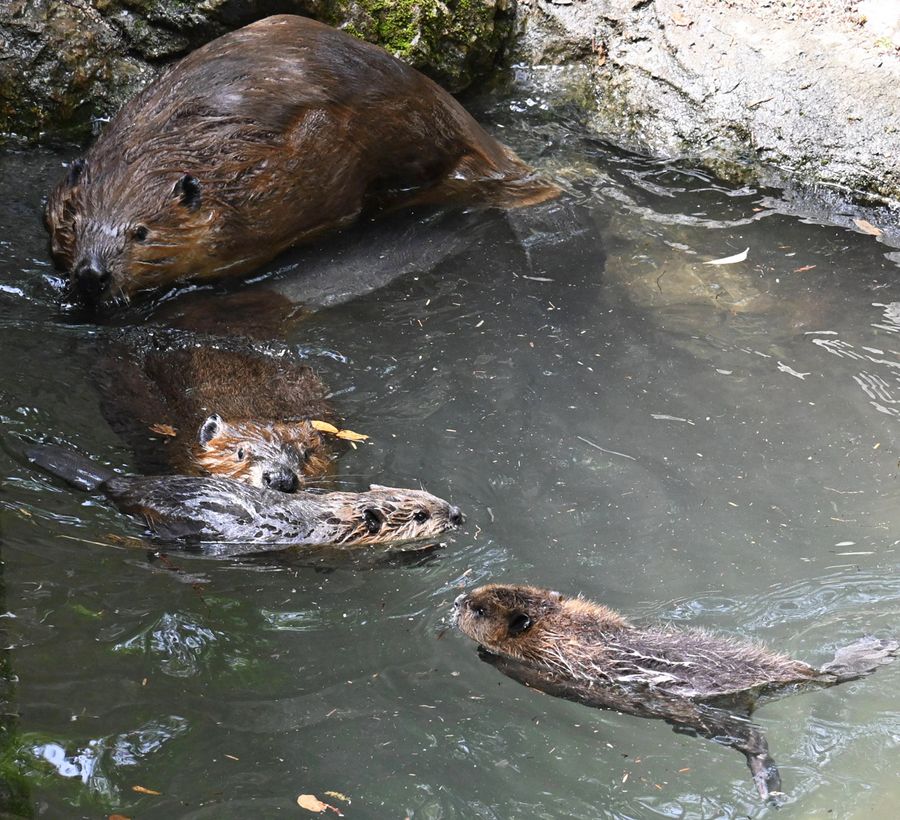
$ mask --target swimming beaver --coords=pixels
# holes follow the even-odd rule
[[[53,445],[39,445],[26,452],[29,460],[81,490],[101,492],[123,512],[143,519],[152,533],[165,540],[179,540],[206,545],[203,552],[224,555],[251,553],[277,546],[313,544],[361,545],[432,538],[462,525],[464,517],[458,508],[426,492],[371,485],[369,492],[297,493],[293,495],[252,487],[229,479],[180,476],[122,476],[73,451]],[[214,542],[228,542],[228,546],[215,547]]]
[[[514,153],[487,134],[451,96],[432,81],[379,48],[307,18],[279,14],[218,38],[188,55],[126,104],[82,159],[74,161],[48,200],[45,216],[55,262],[69,274],[71,288],[85,303],[96,304],[186,280],[230,276],[253,270],[289,246],[352,222],[363,210],[463,198],[507,206],[526,205],[556,196],[560,189],[539,179]]]
[[[310,424],[311,419],[331,419],[334,413],[325,398],[327,388],[309,366],[296,363],[292,357],[266,354],[238,340],[226,340],[165,331],[130,331],[97,360],[93,373],[102,397],[102,410],[109,423],[133,447],[142,472],[170,471],[191,475],[209,475],[231,478],[256,486],[292,493],[312,479],[326,475],[333,459],[320,433]],[[175,434],[151,440],[151,431],[174,427]]]
[[[520,682],[546,692],[597,707],[613,708],[633,715],[666,719],[679,730],[697,733],[738,749],[745,755],[762,798],[780,790],[780,778],[761,731],[748,720],[759,699],[807,686],[830,686],[863,677],[890,660],[900,647],[898,642],[866,638],[839,650],[833,660],[819,669],[751,643],[719,637],[705,631],[664,627],[638,628],[605,606],[536,587],[490,584],[456,598],[452,617],[461,632],[481,644],[482,658]]]

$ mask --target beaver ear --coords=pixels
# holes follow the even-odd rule
[[[213,414],[206,419],[201,426],[199,431],[198,438],[200,445],[204,447],[208,446],[209,442],[217,436],[222,425],[222,418],[217,414]]]
[[[508,631],[511,636],[518,635],[525,631],[532,626],[533,622],[531,618],[524,612],[516,612],[510,616],[508,624]]]
[[[66,178],[66,185],[71,188],[76,186],[82,177],[86,166],[86,161],[82,158],[78,158],[71,162],[68,167],[68,172]]]
[[[369,533],[374,535],[380,531],[384,518],[383,514],[378,510],[374,508],[367,508],[364,513],[364,518],[366,527]]]
[[[189,174],[184,174],[175,185],[172,192],[178,197],[181,204],[191,210],[195,210],[201,205],[201,187],[200,183],[196,178]]]

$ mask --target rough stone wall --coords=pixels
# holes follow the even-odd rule
[[[521,64],[527,87],[555,103],[573,103],[589,129],[616,145],[661,157],[682,157],[729,178],[824,185],[864,204],[882,204],[900,210],[900,0],[598,0],[0,0],[0,137],[13,134],[26,140],[87,136],[91,123],[111,115],[166,64],[217,35],[272,13],[304,13],[383,46],[455,92],[492,73],[501,58]],[[874,21],[878,9],[883,31],[869,31],[866,14]]]
[[[80,136],[86,134],[92,119],[110,116],[137,90],[153,78],[162,66],[228,30],[275,13],[299,13],[327,22],[383,47],[425,72],[450,89],[458,90],[492,69],[512,29],[512,10],[505,0],[254,0],[1,0],[0,5],[0,133],[33,139],[43,136]]]
[[[545,95],[579,102],[591,129],[624,147],[662,157],[684,157],[704,164],[724,176],[754,176],[778,182],[791,178],[835,188],[872,202],[900,206],[900,53],[889,39],[876,37],[860,23],[836,17],[814,17],[812,0],[797,0],[792,15],[783,3],[742,0],[521,0],[519,10],[520,38],[513,58],[531,68],[528,79]]]

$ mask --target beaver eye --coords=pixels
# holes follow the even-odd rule
[[[413,516],[413,520],[417,523],[421,524],[428,520],[430,516],[428,512],[424,510],[418,510]]]
[[[149,235],[149,231],[147,227],[143,225],[139,225],[132,230],[131,236],[134,241],[141,242],[145,241]]]
[[[241,448],[238,448],[236,452],[236,456],[237,460],[241,461],[244,460],[245,456],[245,452],[244,448],[240,447]]]
[[[472,613],[475,617],[481,618],[485,617],[486,613],[484,608],[480,606],[475,606],[470,608]]]

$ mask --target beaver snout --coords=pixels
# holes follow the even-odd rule
[[[270,489],[287,493],[292,493],[296,491],[298,486],[298,480],[296,474],[292,471],[286,468],[275,470],[267,471],[262,474],[262,478],[264,486]]]
[[[104,263],[96,255],[91,255],[78,262],[74,268],[72,276],[72,283],[76,294],[85,302],[92,305],[98,304],[108,291],[111,283],[112,275]]]
[[[463,593],[456,597],[452,605],[449,617],[449,622],[451,626],[459,628],[459,620],[461,617],[464,604],[467,598],[467,593]]]
[[[448,513],[448,519],[451,525],[458,527],[462,525],[465,521],[465,516],[457,506],[450,506]]]

